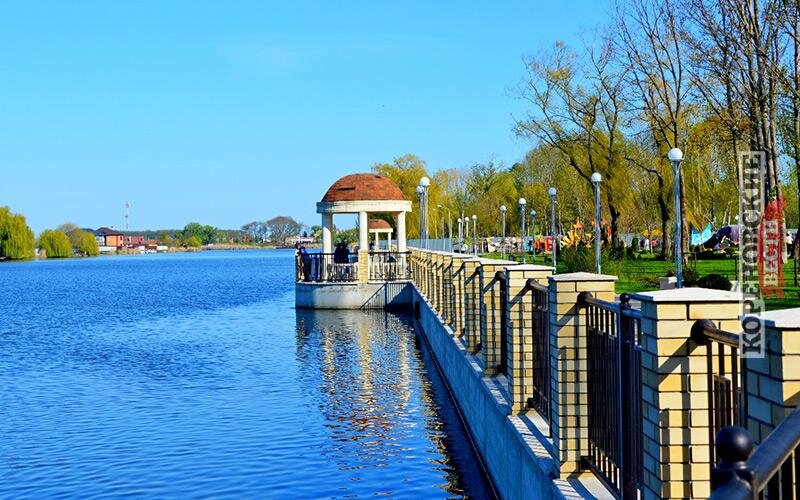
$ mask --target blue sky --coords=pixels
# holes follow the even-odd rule
[[[431,169],[461,167],[491,159],[509,164],[521,158],[530,145],[512,136],[512,117],[523,109],[510,92],[523,76],[522,58],[561,40],[576,44],[581,33],[603,21],[607,7],[593,1],[562,2],[516,1],[480,2],[411,1],[393,2],[277,2],[263,1],[18,2],[0,7],[0,203],[24,214],[35,232],[69,221],[84,226],[123,225],[123,202],[131,201],[131,229],[180,227],[192,220],[229,229],[284,213],[311,225],[318,223],[314,205],[334,179],[411,152],[425,159]]]

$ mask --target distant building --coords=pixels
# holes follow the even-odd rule
[[[134,246],[145,245],[146,243],[145,237],[142,235],[133,235],[129,236],[123,236],[123,244],[126,246]]]
[[[294,236],[286,239],[287,243],[292,246],[296,244],[310,244],[315,242],[315,239],[312,237]]]
[[[124,246],[123,237],[123,233],[107,227],[102,227],[94,231],[96,240],[100,246],[111,247],[119,247]]]

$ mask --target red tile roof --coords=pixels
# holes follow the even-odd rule
[[[370,219],[368,225],[368,230],[381,229],[391,229],[391,225],[383,219]]]
[[[376,174],[366,173],[348,175],[337,180],[328,190],[322,199],[323,202],[350,201],[389,200],[404,200],[403,193],[394,181],[388,178]]]

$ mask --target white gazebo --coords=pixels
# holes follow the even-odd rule
[[[368,225],[369,233],[372,235],[374,243],[374,248],[376,251],[380,250],[381,235],[386,235],[385,240],[386,238],[387,243],[386,247],[388,251],[391,251],[391,246],[393,229],[387,221],[383,219],[371,218]]]
[[[404,199],[402,192],[395,182],[385,176],[369,173],[360,173],[345,176],[336,181],[328,190],[321,201],[317,203],[317,212],[321,214],[323,253],[332,253],[333,214],[358,214],[359,240],[359,251],[367,251],[369,247],[370,214],[382,214],[394,217],[397,235],[397,252],[406,252],[406,228],[405,215],[412,210],[412,202]],[[386,223],[390,231],[392,226]]]

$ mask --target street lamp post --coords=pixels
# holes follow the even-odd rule
[[[548,188],[548,194],[550,198],[551,212],[551,226],[552,248],[552,263],[555,273],[557,269],[557,254],[558,244],[556,230],[556,215],[555,210],[557,190],[553,187]]]
[[[505,220],[506,209],[505,205],[500,205],[501,219],[501,225],[502,229],[501,236],[501,254],[503,259],[505,259],[505,233],[506,235]]]
[[[424,247],[424,222],[423,218],[424,208],[424,188],[420,185],[416,186],[416,190],[419,200],[419,212],[418,216],[419,228],[419,233],[420,245]]]
[[[477,215],[473,213],[472,217],[473,225],[473,252],[476,256],[478,252],[477,239]]]
[[[429,241],[428,218],[428,188],[430,185],[430,180],[427,176],[423,176],[420,180],[420,184],[419,185],[422,189],[422,198],[421,215],[423,223],[424,238],[425,244],[425,248],[429,250]]]
[[[457,221],[458,236],[457,243],[459,250],[460,251],[463,244],[463,218],[458,218]]]
[[[536,250],[535,241],[536,236],[535,231],[536,213],[535,209],[531,209],[531,243],[533,255],[533,262],[535,263]]]
[[[527,203],[525,198],[521,197],[518,202],[520,208],[521,224],[521,241],[522,263],[524,264],[526,259],[525,244],[525,230],[526,212],[525,208]]]
[[[600,184],[602,180],[602,175],[598,172],[594,172],[591,177],[591,181],[594,185],[595,205],[595,250],[596,272],[597,274],[601,274],[601,226],[600,228],[601,221],[600,190]]]
[[[463,246],[466,245],[469,240],[469,217],[465,215],[464,218],[464,244],[461,249],[461,253],[468,253],[468,251],[464,251],[464,250]]]
[[[673,198],[674,208],[673,213],[675,218],[674,231],[674,240],[676,288],[683,288],[682,258],[682,230],[681,223],[682,215],[680,207],[680,166],[683,159],[683,152],[677,147],[671,149],[668,153],[668,158],[673,164]]]

